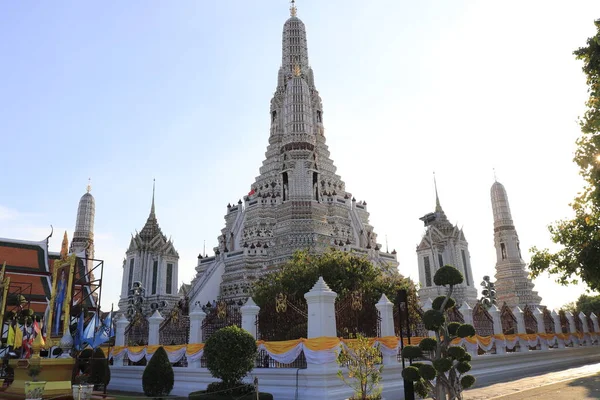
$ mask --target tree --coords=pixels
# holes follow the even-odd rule
[[[578,301],[565,304],[562,309],[572,312],[574,314],[578,314],[581,312],[589,316],[592,312],[599,316],[600,312],[600,295],[594,296],[590,296],[583,294],[576,300]]]
[[[338,370],[338,377],[355,391],[355,395],[351,399],[362,400],[371,400],[380,399],[381,389],[379,385],[383,368],[381,352],[378,345],[374,347],[369,343],[369,339],[357,334],[356,340],[347,342],[347,347],[342,346],[337,361],[339,365],[347,369],[346,375],[342,370]]]
[[[250,333],[234,325],[219,330],[208,338],[205,345],[204,354],[207,363],[207,367],[213,377],[221,379],[222,382],[218,385],[210,384],[207,391],[212,391],[232,389],[238,386],[242,386],[242,380],[254,367],[254,363],[257,353],[257,348],[255,340]]]
[[[144,394],[149,397],[159,397],[168,396],[174,385],[174,372],[165,349],[161,346],[155,352],[145,368],[142,377],[142,383]]]
[[[275,271],[260,278],[254,286],[253,299],[262,308],[267,302],[272,301],[281,293],[289,297],[303,298],[304,294],[310,290],[321,276],[331,289],[338,294],[338,300],[356,291],[361,291],[363,300],[375,304],[380,298],[382,294],[393,300],[400,289],[408,289],[411,316],[411,320],[417,320],[418,316],[416,309],[418,302],[414,285],[410,279],[402,278],[396,270],[376,267],[364,256],[333,249],[325,253],[317,255],[304,251],[297,251],[292,259]],[[289,327],[280,326],[281,330],[298,328],[294,326]]]
[[[600,125],[600,20],[595,20],[596,35],[587,39],[587,45],[574,51],[575,58],[584,62],[582,69],[587,78],[589,98],[586,103],[587,110],[579,122],[582,134],[578,141],[574,159],[585,182],[584,188],[570,205],[575,214],[572,219],[559,221],[549,226],[552,241],[563,246],[561,250],[552,253],[547,249],[540,250],[535,247],[531,249],[532,254],[530,268],[534,278],[546,271],[552,274],[558,274],[558,282],[564,285],[577,282],[579,278],[595,291],[600,290]]]
[[[475,331],[472,325],[455,322],[449,322],[447,311],[455,307],[456,302],[451,297],[454,286],[463,282],[463,276],[457,269],[449,265],[445,265],[434,274],[434,283],[438,286],[448,286],[446,296],[439,296],[434,300],[432,309],[425,312],[423,316],[423,322],[427,330],[435,332],[436,338],[425,338],[416,346],[405,346],[402,351],[402,357],[410,359],[420,359],[430,363],[414,363],[403,370],[402,374],[404,378],[415,382],[415,391],[424,398],[429,396],[436,400],[448,399],[449,400],[462,399],[461,391],[474,385],[475,379],[472,375],[465,375],[471,368],[469,362],[472,358],[463,347],[450,344],[456,338],[463,338],[475,335]]]

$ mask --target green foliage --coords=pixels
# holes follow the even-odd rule
[[[437,371],[441,373],[449,371],[452,366],[452,362],[450,359],[446,358],[441,358],[433,361],[433,366]]]
[[[236,326],[231,326],[221,329],[209,337],[205,344],[204,353],[207,362],[207,366],[213,377],[219,378],[228,387],[238,386],[241,381],[254,367],[254,362],[257,352],[257,348],[255,340],[250,333]]]
[[[89,360],[90,366],[88,373],[90,374],[90,380],[89,382],[95,385],[107,385],[110,381],[110,369],[108,364],[108,360],[106,359],[102,349],[98,348],[93,351],[93,357]]]
[[[419,367],[419,372],[422,378],[428,380],[432,380],[436,378],[437,373],[435,369],[432,365],[426,364],[424,364]]]
[[[338,298],[342,298],[351,293],[360,290],[364,300],[376,303],[384,293],[392,302],[400,289],[407,289],[409,298],[409,311],[411,319],[416,321],[418,300],[413,282],[409,279],[401,277],[395,269],[375,267],[366,257],[352,253],[336,250],[332,250],[320,255],[316,255],[306,251],[298,251],[294,254],[293,258],[277,270],[258,279],[254,286],[252,297],[258,306],[263,306],[274,299],[279,293],[283,293],[290,297],[302,298],[314,285],[321,275],[332,290],[338,294]]]
[[[427,330],[436,331],[444,324],[445,318],[444,314],[440,311],[434,309],[426,311],[423,315],[423,324]]]
[[[461,324],[458,322],[450,322],[448,325],[448,331],[450,335],[456,335],[457,331]]]
[[[419,346],[409,345],[410,346],[406,346],[402,349],[401,353],[404,358],[408,358],[410,359],[414,358],[418,358],[422,356],[422,351],[420,347]]]
[[[418,347],[423,351],[431,351],[436,349],[437,345],[437,340],[432,338],[424,338],[419,342]]]
[[[459,284],[463,282],[463,275],[459,270],[454,267],[449,265],[446,265],[437,270],[434,276],[434,281],[435,285],[440,286],[447,286],[445,285],[453,286]]]
[[[598,316],[600,313],[600,295],[590,296],[583,294],[581,294],[577,301],[565,304],[562,308],[563,310],[572,312],[574,315],[582,312],[587,315],[593,312]]]
[[[457,332],[457,336],[461,338],[464,338],[473,336],[476,334],[475,330],[473,326],[469,324],[462,324],[458,327]]]
[[[347,342],[347,347],[342,347],[337,359],[338,364],[346,369],[346,374],[341,368],[337,373],[338,377],[346,384],[353,389],[356,397],[361,399],[374,398],[379,396],[381,392],[380,384],[383,367],[381,354],[379,346],[374,347],[369,343],[369,339],[357,334],[356,340]]]
[[[463,361],[470,362],[472,360],[472,356],[468,353],[464,353],[466,354],[461,358],[460,357],[459,361]]]
[[[453,358],[456,359],[460,359],[464,357],[466,353],[466,352],[463,347],[459,346],[450,346],[447,351],[448,355]]]
[[[425,398],[428,396],[429,392],[428,388],[423,380],[419,380],[419,381],[414,382],[414,387],[415,393],[419,395],[421,398]]]
[[[405,368],[402,372],[402,375],[404,379],[411,381],[416,381],[420,380],[421,376],[420,377],[419,369],[413,366],[410,366]]]
[[[145,395],[149,397],[160,397],[167,396],[173,388],[174,382],[174,372],[165,349],[161,346],[156,351],[151,358],[145,368],[142,377],[142,386]]]
[[[432,308],[435,310],[440,310],[441,312],[441,307],[443,303],[446,299],[448,297],[444,296],[438,296],[433,300],[432,304]],[[452,298],[448,298],[448,300],[445,306],[445,310],[448,310],[452,308],[456,305],[456,301]]]
[[[475,382],[475,377],[471,375],[466,375],[461,378],[460,382],[462,386],[462,387],[466,389],[472,387]]]
[[[464,361],[463,362],[459,362],[456,366],[456,369],[459,373],[463,374],[471,370],[471,366],[468,362]]]
[[[577,60],[583,61],[582,69],[586,77],[589,97],[586,103],[586,111],[579,121],[582,134],[578,141],[574,159],[585,182],[583,190],[578,194],[570,205],[575,213],[571,219],[558,221],[548,227],[553,242],[561,245],[562,249],[555,252],[545,249],[532,248],[530,268],[534,278],[545,272],[557,275],[557,281],[564,285],[575,283],[580,279],[595,291],[600,290],[600,237],[598,233],[600,225],[600,148],[600,20],[595,20],[596,34],[587,39],[586,46],[573,51]]]
[[[207,385],[206,393],[217,393],[223,395],[230,395],[236,397],[248,394],[254,392],[254,385],[250,384],[245,384],[241,383],[232,388],[221,381],[217,382],[213,382]]]

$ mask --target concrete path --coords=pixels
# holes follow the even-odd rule
[[[562,371],[548,373],[503,383],[498,383],[465,391],[464,400],[522,400],[529,399],[542,400],[576,399],[580,400],[595,399],[600,399],[600,362],[576,368],[572,368]]]

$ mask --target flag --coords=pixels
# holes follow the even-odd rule
[[[95,313],[93,318],[90,321],[83,332],[81,343],[84,344],[91,344],[93,341],[96,331],[96,329],[99,324],[99,319],[97,313]]]
[[[8,329],[7,344],[9,346],[15,346],[15,329],[13,325],[11,324],[10,324]]]
[[[46,298],[47,306],[44,313],[41,326],[41,331],[44,338],[48,337],[47,327],[50,310],[50,300]]]
[[[83,309],[77,322],[77,328],[75,333],[74,342],[74,346],[76,350],[82,350],[84,346],[83,340],[84,334],[84,314]]]
[[[14,349],[19,348],[22,346],[23,338],[23,332],[22,327],[18,325],[18,322],[15,327],[14,342]]]
[[[90,344],[94,349],[109,341],[109,339],[115,335],[114,329],[112,321],[112,310],[102,323],[102,325],[94,337],[93,343]]]
[[[255,189],[253,188],[251,188],[251,190],[248,194],[248,196],[250,196],[254,194],[255,193]]]

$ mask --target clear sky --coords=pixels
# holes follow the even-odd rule
[[[132,233],[142,228],[150,211],[152,180],[156,177],[156,212],[163,232],[172,238],[180,255],[178,280],[190,282],[204,240],[208,250],[217,243],[227,205],[247,194],[264,158],[269,132],[269,103],[276,85],[281,56],[281,29],[289,14],[286,0],[153,1],[131,0],[92,2],[68,1],[36,2],[5,1],[0,4],[0,237],[41,240],[55,227],[50,250],[59,251],[63,229],[72,237],[78,202],[91,176],[96,205],[96,257],[105,260],[103,308],[118,301],[124,256]],[[571,53],[596,32],[592,21],[600,16],[600,1],[430,1],[298,0],[298,15],[307,26],[310,61],[323,102],[325,131],[331,154],[346,187],[359,200],[366,200],[380,244],[397,250],[401,273],[417,279],[416,246],[425,230],[418,218],[434,209],[433,170],[436,174],[441,203],[450,220],[465,228],[476,283],[484,275],[494,275],[495,260],[490,188],[494,180],[493,167],[506,188],[522,248],[552,246],[546,225],[571,214],[568,204],[583,185],[572,159],[579,131],[576,118],[584,113],[587,88],[580,64]],[[534,281],[545,304],[553,308],[576,299],[585,287],[559,287],[547,275]]]

